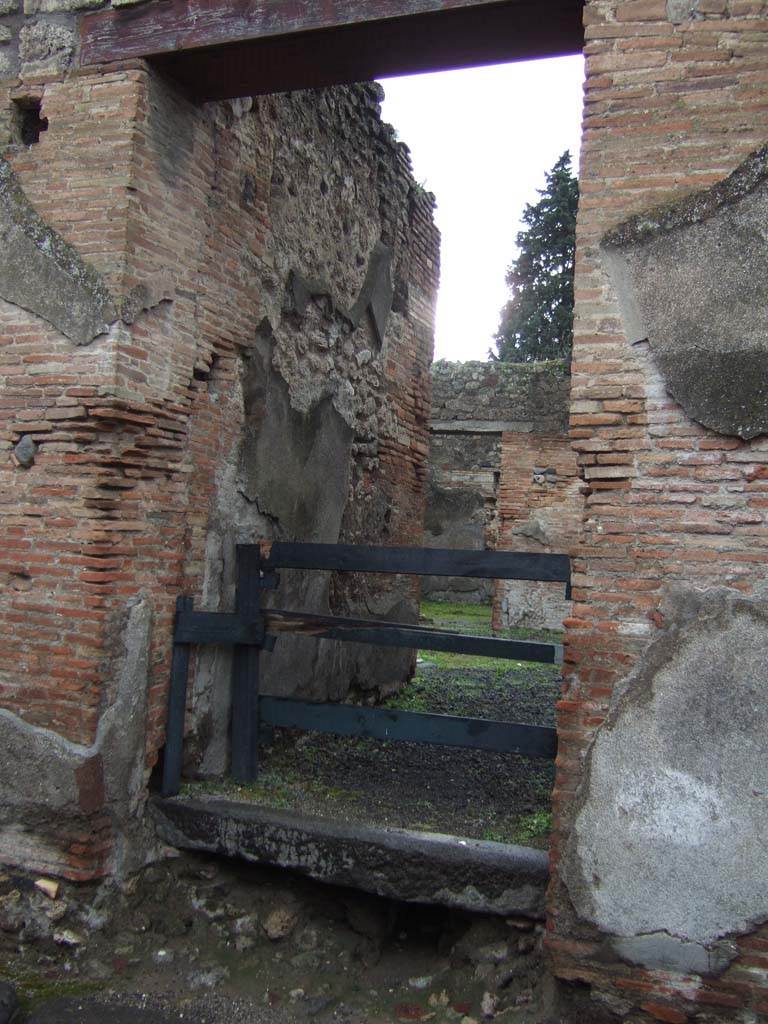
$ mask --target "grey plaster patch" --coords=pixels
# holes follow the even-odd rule
[[[484,497],[478,491],[460,488],[442,488],[430,481],[424,519],[424,544],[428,547],[482,550],[485,542]],[[426,576],[421,579],[422,594],[435,600],[450,599],[450,594],[459,595],[464,599],[481,603],[491,599],[494,588],[494,581],[465,577],[438,577]]]
[[[147,601],[137,600],[128,607],[123,632],[123,650],[114,694],[100,720],[94,742],[89,746],[73,743],[52,730],[30,724],[6,709],[0,709],[0,787],[4,795],[0,810],[0,860],[15,864],[18,851],[23,851],[21,861],[27,865],[59,867],[62,859],[57,840],[63,818],[75,822],[106,808],[115,827],[114,873],[124,876],[145,860],[148,838],[140,819],[144,796],[144,755],[151,609]]]
[[[0,52],[0,80],[15,78],[18,76],[19,68],[19,62],[17,54],[10,52]]]
[[[329,396],[305,412],[292,408],[288,386],[281,376],[272,369],[266,350],[260,358],[255,352],[250,359],[244,386],[246,405],[246,429],[241,453],[239,491],[276,525],[279,537],[326,543],[338,542],[349,485],[352,432],[336,411]],[[274,651],[262,659],[263,685],[265,692],[284,694],[296,691],[297,686],[307,696],[324,697],[321,663],[333,657],[333,643],[298,637],[279,641]],[[281,587],[274,600],[278,607],[329,612],[329,577],[327,573],[281,572]]]
[[[391,898],[420,903],[436,903],[491,914],[520,914],[539,919],[543,916],[543,898],[548,876],[548,857],[543,851],[445,835],[352,825],[220,800],[171,800],[153,800],[151,810],[161,839],[179,847],[215,852],[287,868],[333,884],[350,886]]]
[[[161,303],[173,301],[175,291],[173,277],[169,270],[158,272],[150,281],[135,285],[123,299],[121,303],[120,318],[128,325],[133,324],[141,313],[156,307]]]
[[[679,202],[635,217],[605,236],[602,245],[603,258],[618,298],[629,342],[647,339],[667,389],[691,418],[715,431],[748,439],[768,431],[768,146],[752,154],[731,176],[714,187]]]
[[[364,314],[368,311],[380,347],[383,343],[388,319],[392,308],[394,293],[391,274],[393,252],[389,247],[381,242],[377,242],[372,250],[366,275],[360,294],[352,310],[353,323],[357,326]]]
[[[668,20],[676,24],[680,23],[694,16],[696,12],[698,4],[698,0],[667,0],[666,7]]]
[[[117,316],[113,300],[98,272],[84,262],[76,250],[42,220],[30,204],[8,163],[0,157],[0,247],[4,255],[0,265],[0,297],[40,316],[76,344],[85,345],[107,330]]]
[[[615,703],[590,752],[573,827],[560,870],[578,913],[607,933],[625,938],[661,933],[707,948],[697,951],[655,942],[653,958],[670,966],[712,955],[712,944],[726,936],[747,931],[768,918],[768,853],[762,840],[768,826],[768,750],[764,741],[768,722],[766,642],[768,638],[768,598],[764,595],[749,598],[728,589],[670,591],[661,608],[668,627],[647,649],[634,671],[618,689]],[[638,946],[623,947],[627,955]]]
[[[38,448],[37,444],[34,441],[29,435],[25,435],[13,448],[13,457],[17,464],[24,468],[28,468],[34,463]]]
[[[71,64],[74,53],[76,38],[74,29],[54,21],[37,21],[23,25],[19,34],[19,52],[21,61],[22,73],[28,75],[44,72],[57,72],[66,71]]]
[[[614,938],[607,942],[613,952],[623,959],[650,969],[674,970],[687,974],[720,975],[740,953],[735,941],[722,940],[705,946],[699,943],[687,941],[665,933],[657,933],[630,937]]]

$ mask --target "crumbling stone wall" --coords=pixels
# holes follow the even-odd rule
[[[375,86],[196,106],[141,64],[96,74],[73,74],[76,17],[47,6],[25,17],[11,4],[0,7],[0,21],[11,35],[2,52],[4,147],[0,178],[0,232],[13,254],[0,275],[0,322],[3,326],[0,488],[4,528],[0,628],[5,639],[0,657],[0,774],[4,791],[19,794],[0,811],[0,858],[80,878],[130,868],[152,843],[141,825],[147,775],[163,739],[173,606],[177,593],[195,594],[206,609],[231,608],[235,543],[263,538],[416,543],[423,511],[432,317],[439,259],[430,198],[410,178],[407,152],[381,123]],[[278,646],[265,686],[340,697],[348,683],[384,690],[402,680],[411,668],[407,654],[371,662],[365,649],[341,657],[327,645],[306,642],[303,677],[285,676],[295,664]],[[198,658],[190,704],[190,759],[196,770],[217,771],[224,761],[227,663],[221,651]],[[313,590],[288,577],[276,601],[400,617],[416,614],[410,583],[372,595],[364,581],[321,581]],[[19,126],[26,110],[47,126],[33,145],[22,144]]]
[[[430,426],[430,476],[425,529],[426,542],[436,547],[497,548],[526,551],[570,552],[577,536],[581,510],[575,460],[568,435],[569,375],[559,363],[519,364],[470,362],[460,363],[437,362],[432,369],[433,393]],[[455,598],[472,601],[494,601],[494,626],[499,629],[520,625],[559,629],[569,610],[562,585],[485,581],[457,578],[434,578],[425,581],[425,591],[438,599]]]
[[[567,688],[560,705],[549,947],[558,975],[590,983],[607,1012],[663,1021],[760,1020],[768,1013],[765,950],[766,891],[743,878],[740,865],[753,864],[752,877],[762,876],[764,811],[760,785],[743,782],[766,776],[765,745],[761,739],[766,681],[764,597],[766,551],[765,320],[764,227],[766,186],[768,6],[741,0],[592,0],[586,4],[587,60],[585,127],[580,174],[571,432],[586,490],[586,511],[567,636]]]

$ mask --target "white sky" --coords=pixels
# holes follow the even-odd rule
[[[515,255],[514,243],[524,205],[538,201],[537,189],[544,188],[545,176],[565,149],[570,149],[574,170],[578,167],[583,75],[583,57],[570,57],[382,80],[387,95],[382,107],[382,118],[396,127],[399,139],[410,146],[415,178],[437,198],[436,222],[442,233],[441,282],[437,313],[435,358],[455,360],[486,359],[507,293],[505,271]]]

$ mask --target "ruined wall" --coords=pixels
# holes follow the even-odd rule
[[[585,526],[574,578],[574,609],[567,632],[567,689],[559,708],[559,744],[549,949],[559,976],[590,982],[606,1013],[664,1021],[756,1021],[768,1014],[767,893],[764,881],[765,778],[765,620],[766,512],[765,362],[766,358],[765,219],[768,124],[768,10],[765,3],[739,0],[592,0],[586,5],[587,63],[585,130],[581,163],[571,430],[587,491]]]
[[[414,543],[421,526],[427,441],[428,377],[438,256],[431,201],[410,179],[407,152],[380,123],[374,86],[195,107],[141,64],[96,75],[72,74],[75,19],[49,4],[24,18],[11,2],[1,6],[0,77],[6,78],[0,123],[7,131],[0,171],[0,230],[8,254],[0,273],[2,501],[4,537],[1,570],[0,775],[8,799],[0,812],[0,859],[80,878],[130,867],[151,841],[140,822],[148,772],[163,738],[173,605],[177,593],[196,594],[200,608],[231,608],[235,542],[266,538]],[[294,665],[278,645],[267,686],[275,691],[344,692],[345,685],[391,688],[410,670],[408,655],[378,660],[373,673],[365,648],[343,660],[327,644],[303,653],[316,670],[314,691],[284,673]],[[226,658],[216,651],[198,662],[190,708],[190,757],[205,770],[217,770],[225,758]],[[310,592],[286,578],[290,598],[310,606],[407,616],[415,613],[410,585],[399,584],[375,599],[358,579],[346,587],[326,579]]]
[[[502,454],[498,503],[499,515],[499,548],[536,553],[564,553],[572,556],[577,554],[583,507],[576,461],[567,433],[523,433],[504,432],[500,450]],[[564,620],[571,615],[572,604],[562,583],[510,580],[497,582],[492,622],[497,629],[516,627],[562,630]]]
[[[581,510],[575,460],[567,433],[570,377],[558,363],[522,364],[440,361],[432,367],[433,393],[430,426],[430,476],[425,528],[425,540],[431,546],[569,552],[577,534]],[[484,581],[458,578],[425,579],[424,590],[437,599],[493,601],[495,629],[521,625],[559,629],[570,606],[565,603],[563,585]]]

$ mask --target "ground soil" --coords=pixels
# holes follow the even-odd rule
[[[301,1022],[360,1024],[420,1020],[444,1024],[495,1019],[520,1023],[571,1021],[567,1015],[552,1014],[541,952],[542,926],[530,920],[491,918],[434,907],[402,904],[355,891],[314,883],[286,872],[213,857],[182,854],[148,868],[119,885],[60,885],[55,898],[37,889],[35,876],[0,873],[0,982],[11,982],[23,1004],[12,1024],[168,1024],[184,1021],[202,1024],[294,1024]]]

